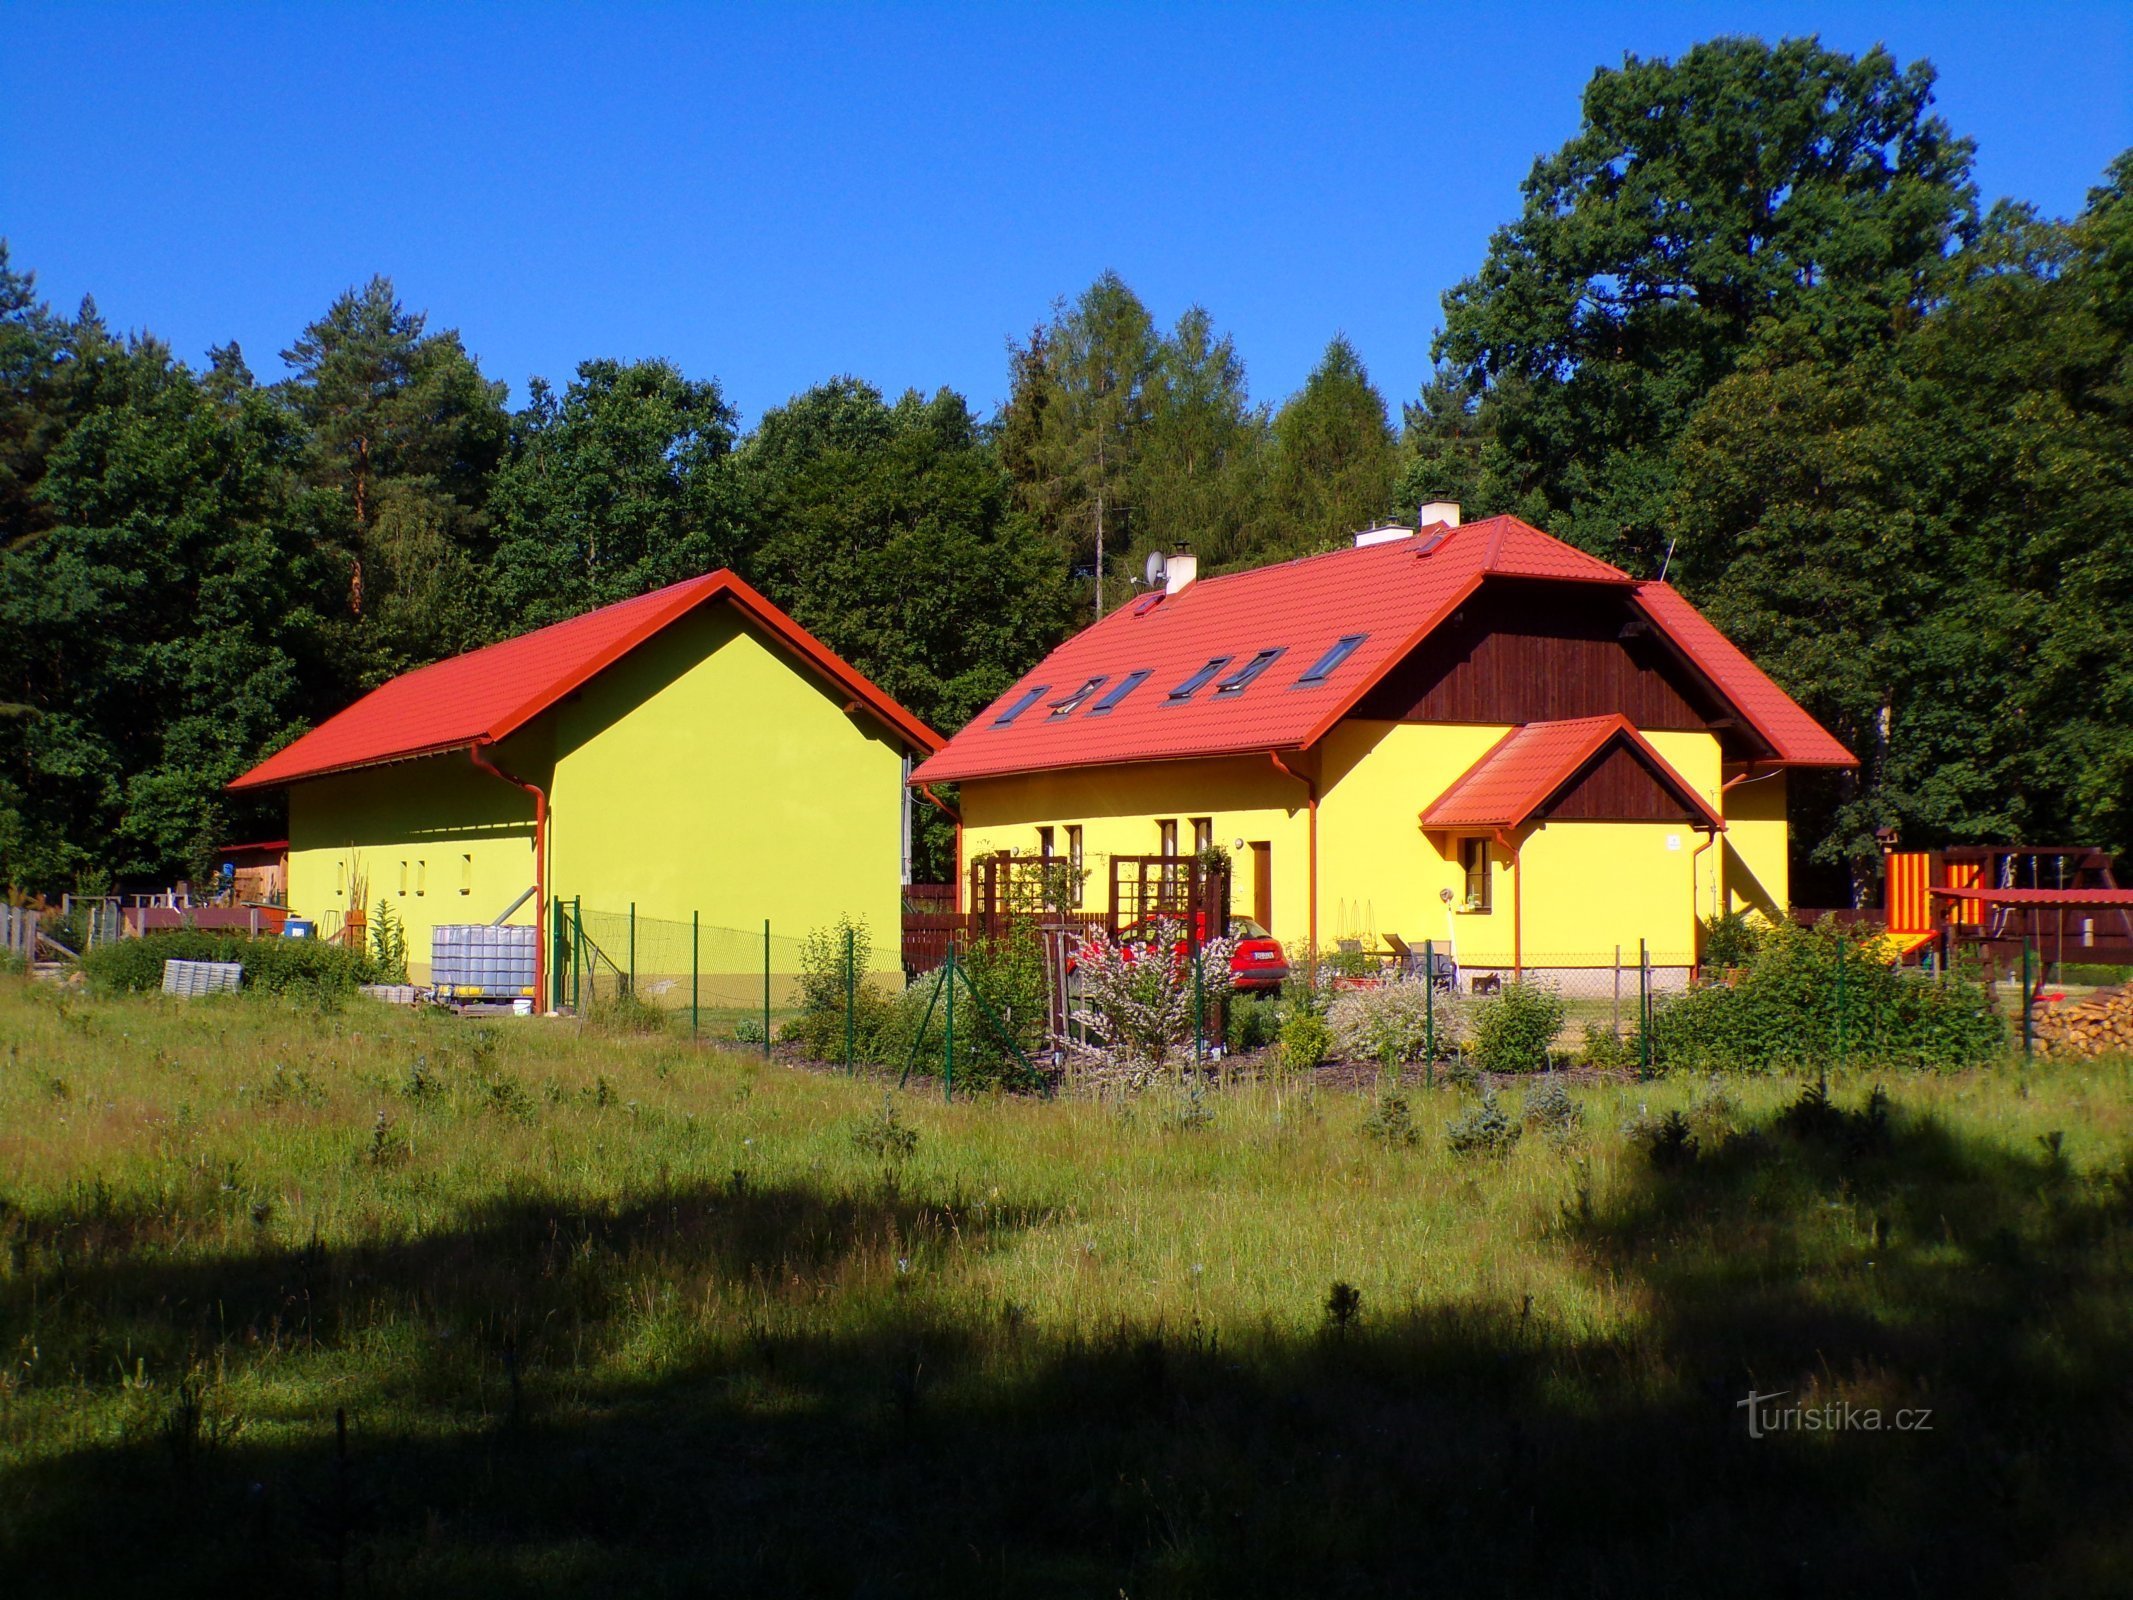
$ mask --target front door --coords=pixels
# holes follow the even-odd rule
[[[1272,904],[1271,841],[1254,841],[1249,844],[1252,859],[1253,903],[1253,920],[1271,933],[1273,927]]]

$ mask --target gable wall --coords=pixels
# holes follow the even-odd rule
[[[1511,724],[1621,713],[1641,730],[1709,730],[1726,712],[1650,633],[1624,641],[1620,636],[1633,611],[1621,591],[1494,579],[1364,698],[1354,714],[1366,720],[1423,721]]]

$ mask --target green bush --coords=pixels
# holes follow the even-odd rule
[[[1506,1114],[1499,1104],[1493,1090],[1484,1088],[1473,1110],[1445,1124],[1448,1150],[1457,1155],[1468,1156],[1479,1155],[1500,1158],[1508,1155],[1515,1147],[1521,1135],[1521,1125]]]
[[[1749,912],[1737,910],[1703,919],[1703,967],[1721,969],[1743,967],[1751,961],[1759,947],[1765,921]]]
[[[1325,1019],[1316,1011],[1306,1006],[1292,1005],[1286,1008],[1281,1027],[1279,1049],[1281,1066],[1288,1072],[1303,1073],[1314,1071],[1327,1058],[1332,1041]]]
[[[84,954],[83,969],[91,982],[104,991],[143,993],[160,990],[165,960],[236,962],[242,966],[244,987],[253,991],[341,994],[353,992],[359,985],[379,981],[375,962],[369,952],[311,939],[264,937],[254,939],[245,934],[194,929],[174,929],[101,945]]]
[[[2002,1049],[2005,1033],[1974,973],[1931,974],[1896,967],[1873,947],[1876,935],[1825,921],[1813,928],[1769,927],[1737,984],[1705,986],[1660,1003],[1651,1024],[1655,1064],[1666,1070],[1765,1071],[1812,1068],[1839,1059],[1841,987],[1841,1055],[1850,1063],[1951,1070],[1981,1065]]]
[[[867,923],[842,917],[836,924],[811,931],[803,940],[800,953],[799,1014],[786,1029],[786,1037],[797,1040],[811,1060],[842,1063],[845,1051],[848,984],[846,961],[849,935],[852,972],[849,992],[853,1060],[881,1065],[894,1056],[900,1031],[896,1000],[878,977],[869,973],[873,945]]]
[[[1282,1011],[1280,1002],[1270,996],[1233,993],[1228,1002],[1225,1043],[1231,1052],[1243,1052],[1261,1048],[1278,1041],[1281,1029]]]
[[[999,937],[973,940],[958,956],[955,996],[955,1078],[957,1087],[1027,1089],[1041,1087],[1049,1021],[1049,992],[1042,938],[1033,926],[1014,918]],[[914,1045],[919,1068],[940,1071],[946,1048],[946,998],[938,970],[920,976],[897,1002],[892,1002],[883,1036],[886,1059],[898,1064],[911,1059]],[[982,1011],[973,1004],[972,991],[984,1002]]]
[[[1552,986],[1534,981],[1506,982],[1499,993],[1474,1007],[1467,1053],[1475,1066],[1483,1072],[1514,1073],[1545,1070],[1550,1066],[1552,1045],[1565,1020],[1565,1006],[1559,993]]]

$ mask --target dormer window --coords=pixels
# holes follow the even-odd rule
[[[1051,717],[1063,717],[1069,715],[1108,681],[1108,675],[1096,675],[1088,679],[1078,688],[1066,696],[1050,704],[1049,713]]]
[[[1297,681],[1297,686],[1309,686],[1325,682],[1355,651],[1368,638],[1367,634],[1340,637]]]
[[[1189,701],[1195,693],[1222,672],[1234,658],[1230,656],[1220,656],[1208,660],[1205,665],[1169,693],[1168,700],[1175,703]]]
[[[1285,647],[1259,651],[1247,663],[1217,685],[1215,692],[1218,696],[1236,695],[1240,693],[1285,653]]]
[[[993,727],[1007,727],[1034,705],[1049,691],[1050,685],[1037,685],[1024,692],[1007,710],[993,720]]]

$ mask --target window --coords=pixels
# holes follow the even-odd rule
[[[1285,647],[1260,651],[1244,666],[1218,684],[1215,691],[1217,695],[1234,695],[1240,693],[1279,658],[1285,651]]]
[[[471,895],[473,883],[473,867],[471,854],[463,854],[461,858],[461,873],[460,894]]]
[[[1214,827],[1212,818],[1203,817],[1192,819],[1193,845],[1195,854],[1201,854],[1213,848],[1214,844]]]
[[[1169,693],[1168,699],[1173,702],[1186,701],[1227,666],[1234,657],[1222,656],[1212,658],[1200,669]]]
[[[1474,912],[1490,912],[1490,861],[1488,840],[1479,838],[1469,838],[1460,841],[1460,859],[1465,878],[1465,909]]]
[[[418,858],[415,864],[415,882],[414,891],[417,897],[423,897],[426,892],[426,858]]]
[[[403,896],[408,892],[409,884],[409,863],[403,858],[399,863],[398,893]]]
[[[1131,673],[1108,691],[1097,701],[1088,714],[1092,716],[1107,714],[1114,709],[1131,693],[1151,676],[1151,672],[1145,668]]]
[[[1056,717],[1069,715],[1107,681],[1107,675],[1098,675],[1088,679],[1075,691],[1050,705],[1050,715]]]
[[[1067,825],[1066,829],[1069,867],[1070,871],[1070,893],[1073,904],[1077,908],[1082,905],[1084,896],[1084,861],[1083,830],[1081,825]]]
[[[338,896],[346,893],[347,869],[346,861],[336,862],[336,888],[334,893]]]
[[[1048,861],[1053,859],[1055,854],[1054,839],[1054,829],[1049,826],[1041,826],[1036,829],[1038,841],[1038,852],[1041,859]]]
[[[1176,819],[1161,819],[1157,821],[1158,837],[1158,854],[1173,856],[1177,853],[1178,833]]]
[[[1306,673],[1297,680],[1298,686],[1314,685],[1323,682],[1346,661],[1367,637],[1368,635],[1343,636],[1321,656]]]
[[[1024,692],[1009,708],[994,720],[993,726],[1002,727],[1011,724],[1049,691],[1050,685],[1037,685]]]

